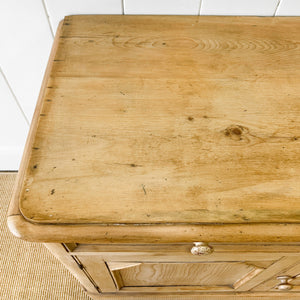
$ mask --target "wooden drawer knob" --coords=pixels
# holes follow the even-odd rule
[[[194,255],[207,255],[212,253],[213,252],[213,248],[208,245],[207,243],[203,242],[194,242],[194,246],[192,247],[191,252]]]
[[[276,286],[276,289],[281,290],[290,290],[294,287],[290,284],[289,285],[289,281],[293,279],[292,277],[287,275],[282,275],[284,276],[279,276],[278,275],[277,280],[280,280],[280,284]]]

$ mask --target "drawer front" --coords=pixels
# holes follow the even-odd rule
[[[193,244],[181,245],[142,245],[138,246],[132,245],[115,246],[99,245],[82,245],[76,248],[72,253],[81,263],[102,292],[188,292],[193,291],[206,292],[237,292],[257,290],[262,291],[274,291],[274,285],[265,285],[268,281],[276,279],[284,270],[292,268],[300,262],[299,245],[290,247],[265,245],[260,246],[254,245],[209,245],[211,251],[207,248],[208,253],[203,253],[203,249],[195,249]]]

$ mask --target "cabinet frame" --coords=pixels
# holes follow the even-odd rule
[[[209,299],[228,299],[229,295],[236,296],[255,297],[265,299],[272,299],[284,293],[285,300],[289,297],[300,296],[300,289],[297,285],[294,290],[289,292],[279,292],[274,288],[278,283],[276,277],[284,274],[291,270],[295,273],[299,268],[300,264],[300,244],[294,244],[210,244],[214,249],[213,254],[205,256],[194,256],[189,252],[193,244],[146,244],[142,245],[106,244],[48,244],[44,244],[71,272],[80,282],[90,297],[97,299],[110,298],[113,294],[116,299],[130,296],[134,297],[140,295],[158,297],[162,295],[167,296],[172,295],[185,298],[200,295]],[[172,262],[176,263],[227,262],[260,262],[268,260],[273,262],[270,266],[259,272],[233,288],[223,288],[216,286],[168,286],[122,287],[121,280],[116,273],[109,269],[109,265],[113,265],[115,269],[121,266],[142,263],[165,263]],[[216,298],[210,298],[214,293]],[[87,258],[89,263],[85,264]]]

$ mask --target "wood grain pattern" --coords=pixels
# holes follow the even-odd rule
[[[114,253],[105,253],[93,254],[95,260],[100,259],[107,259],[109,263],[114,261],[123,262],[130,262],[134,261],[155,262],[198,262],[213,261],[217,262],[226,261],[243,261],[245,258],[245,253],[236,253],[234,256],[232,253],[220,254],[213,255],[210,259],[201,257],[197,259],[193,257],[185,255],[181,255],[180,253],[167,255],[163,255],[159,252],[150,254],[146,252],[132,252],[131,254],[119,252]],[[248,260],[252,262],[269,261],[270,263],[281,258],[281,256],[275,253],[266,255],[265,253],[258,253],[254,254],[250,254],[246,256]],[[87,252],[84,256],[90,256]],[[290,256],[298,257],[295,254]]]
[[[161,16],[69,16],[61,23],[50,58],[8,215],[8,225],[15,236],[34,241],[65,243],[46,245],[84,285],[91,296],[97,300],[99,290],[107,300],[116,292],[125,299],[134,296],[152,299],[170,296],[209,299],[280,299],[281,292],[272,293],[274,279],[279,274],[298,272],[300,229],[299,149],[300,130],[299,79],[300,75],[299,36],[299,18],[265,18]],[[215,250],[210,256],[194,256],[189,252],[194,242],[208,242]],[[295,293],[284,293],[285,300],[298,296],[299,286],[295,285]]]
[[[291,69],[298,74],[299,70],[294,69],[286,50],[299,48],[298,30],[295,26],[298,20],[290,18],[275,19],[271,18],[212,17],[180,16],[182,17],[166,16],[155,17],[149,16],[125,16],[125,18],[114,18],[105,15],[102,19],[96,16],[86,19],[76,16],[76,22],[73,16],[66,19],[69,25],[64,28],[63,35],[71,44],[70,35],[82,39],[94,39],[86,45],[90,50],[98,45],[105,39],[113,52],[117,51],[118,55],[107,57],[108,67],[98,69],[99,57],[92,56],[92,51],[87,52],[89,68],[88,72],[96,75],[124,77],[136,77],[136,69],[140,77],[163,78],[185,78],[206,77],[210,74],[214,77],[225,78],[230,74],[236,77],[241,74],[243,77],[260,75],[254,71],[260,70],[265,76],[266,73],[274,75],[270,69],[286,72]],[[87,75],[87,68],[78,70],[79,58],[73,59],[62,54],[63,62],[59,61],[56,65],[59,76],[75,74]],[[120,74],[120,64],[125,57],[125,64],[131,63],[129,68],[124,68]],[[136,54],[132,56],[128,55],[129,50]],[[204,53],[202,51],[208,51],[212,54]],[[120,46],[124,51],[118,51]],[[284,68],[278,67],[278,63]],[[256,63],[257,59],[261,63]],[[105,58],[101,59],[103,63]]]
[[[71,256],[75,255],[77,260],[82,264],[85,271],[91,278],[95,285],[100,286],[102,291],[106,292],[115,291],[115,284],[118,288],[118,292],[130,295],[141,295],[145,292],[168,295],[174,293],[186,292],[187,296],[191,293],[219,292],[226,291],[242,290],[246,291],[255,285],[258,291],[257,298],[259,293],[270,289],[269,285],[277,275],[285,273],[295,276],[299,270],[299,259],[293,251],[297,249],[298,245],[286,245],[286,250],[292,250],[284,256],[277,255],[284,249],[283,245],[274,245],[274,253],[262,253],[258,251],[271,245],[246,245],[242,254],[243,245],[215,245],[219,257],[214,257],[215,253],[206,257],[199,257],[199,261],[189,262],[182,253],[174,251],[175,259],[173,263],[167,262],[170,257],[161,255],[165,252],[165,247],[176,249],[175,245],[79,245],[70,252],[61,246],[50,243],[51,249],[64,263],[72,260]],[[123,252],[132,260],[128,262],[120,260],[114,255],[115,251]],[[101,257],[101,248],[106,251],[111,251],[105,257]],[[152,262],[150,262],[148,253],[153,251]],[[178,248],[185,249],[185,245],[177,245]],[[246,293],[239,295],[246,298]],[[294,292],[299,290],[296,285]],[[91,250],[94,250],[94,255],[91,255]],[[276,246],[279,253],[276,253]],[[76,252],[76,248],[81,250]]]
[[[92,277],[92,278],[103,293],[116,292],[116,287],[110,272],[106,264],[103,260],[94,260],[87,256],[81,256],[83,257],[79,257],[79,259]]]
[[[292,293],[285,292],[284,294],[276,293],[258,293],[254,295],[253,293],[245,293],[241,294],[237,293],[233,294],[224,293],[220,292],[207,294],[194,292],[192,293],[179,293],[171,293],[167,295],[166,293],[129,293],[124,293],[116,295],[110,294],[105,295],[101,295],[93,293],[87,293],[91,298],[97,300],[115,300],[119,299],[126,300],[138,299],[153,300],[199,300],[197,299],[206,300],[268,300],[299,300],[300,293]]]
[[[93,292],[97,292],[97,290],[94,285],[89,279],[84,271],[78,267],[78,265],[74,259],[71,256],[67,255],[65,247],[62,244],[46,243],[44,244],[51,253],[65,266],[82,285],[86,291],[93,293]]]
[[[239,243],[244,242],[255,243],[264,243],[267,241],[270,243],[292,243],[299,242],[300,238],[300,224],[240,224],[208,225],[207,224],[199,225],[158,225],[152,226],[146,225],[134,226],[136,225],[116,226],[100,226],[96,224],[92,226],[88,224],[80,225],[44,225],[35,224],[25,219],[18,209],[18,204],[12,203],[11,207],[15,208],[15,214],[9,215],[7,221],[9,229],[16,237],[35,242],[60,243],[75,243],[79,242],[88,243],[120,243],[124,244],[133,243],[139,244],[152,243],[156,244],[163,243],[190,243],[201,238],[201,240],[215,242]]]
[[[252,289],[252,291],[259,292],[257,291],[262,291],[271,290],[276,291],[275,287],[278,285],[279,281],[276,277],[274,277],[269,280]],[[293,265],[291,268],[287,268],[281,271],[278,275],[278,276],[283,275],[288,275],[294,277],[295,277],[299,276],[300,272],[300,264],[295,264],[297,265]],[[291,290],[295,291],[297,286],[299,290],[300,287],[300,281],[299,277],[292,280],[291,283],[293,285],[293,289]]]
[[[79,244],[70,252],[75,255],[78,254],[98,255],[107,252],[112,253],[116,252],[129,253],[135,252],[148,253],[159,253],[162,255],[170,255],[178,253],[182,255],[186,254],[190,256],[191,243],[182,244],[163,244],[145,244],[143,245],[133,244]],[[247,255],[254,253],[268,253],[275,254],[273,253],[284,255],[288,253],[291,255],[297,255],[300,251],[300,244],[276,243],[248,243],[250,244],[241,243],[229,244],[215,243],[208,244],[214,249],[214,254],[219,253],[230,253],[234,255],[237,253],[247,253]]]
[[[71,252],[70,255],[76,255],[80,261],[85,261],[85,267],[90,274],[93,274],[93,279],[99,284],[101,281],[99,275],[93,271],[97,269],[98,264],[106,260],[106,265],[110,271],[120,292],[129,292],[133,293],[140,292],[163,292],[168,293],[184,291],[188,292],[195,291],[201,292],[210,291],[247,291],[251,290],[255,287],[258,291],[268,291],[270,290],[265,283],[271,281],[280,274],[286,273],[291,274],[297,272],[296,267],[299,262],[299,257],[298,253],[276,253],[276,244],[273,253],[262,253],[257,251],[241,252],[236,251],[229,252],[216,249],[219,253],[214,253],[208,256],[186,256],[184,251],[171,253],[164,251],[165,245],[139,245],[141,246],[129,245],[125,246],[119,245],[103,245],[103,250],[95,245],[90,245],[77,252]],[[156,251],[147,251],[149,248],[156,248]],[[175,245],[168,245],[169,249],[173,249]],[[222,245],[225,249],[227,245]],[[242,247],[237,245],[237,248]]]
[[[235,282],[251,274],[247,279],[248,281],[257,274],[251,273],[255,270],[262,271],[262,269],[240,262],[219,262],[215,263],[161,263],[157,264],[149,263],[145,263],[135,266],[121,269],[113,272],[119,272],[123,281],[124,286],[175,286],[203,286],[203,288],[213,286],[222,286],[233,289],[232,287]]]
[[[293,266],[294,265],[298,264],[300,260],[299,256],[297,257],[290,257],[286,256],[288,257],[283,257],[279,260],[263,271],[256,276],[253,280],[249,281],[237,288],[237,290],[242,291],[248,291],[258,286],[263,282],[270,278],[275,277],[276,277],[278,273]]]
[[[13,191],[12,200],[9,207],[8,212],[8,216],[14,216],[20,214],[19,208],[19,204],[23,186],[24,184],[24,179],[29,163],[37,129],[38,128],[39,116],[42,109],[45,94],[47,85],[51,72],[54,60],[58,46],[59,42],[59,38],[63,25],[63,20],[59,25],[57,31],[53,44],[45,72],[37,103],[35,109],[29,132],[27,138],[25,147],[17,177]]]
[[[214,249],[213,253],[209,255],[199,256],[192,255],[190,251],[192,245],[183,245],[173,244],[163,245],[159,244],[155,245],[117,245],[80,245],[72,252],[70,252],[71,255],[82,256],[93,256],[96,261],[100,259],[106,261],[111,270],[115,270],[115,265],[120,269],[122,265],[127,266],[141,262],[193,262],[197,263],[202,262],[208,262],[241,261],[258,267],[259,268],[264,268],[280,259],[285,255],[296,258],[299,256],[299,252],[295,251],[300,247],[284,246],[274,245],[273,251],[265,251],[265,246],[257,247],[256,251],[251,251],[251,246],[243,245],[213,245]]]
[[[34,223],[47,224],[136,224],[275,223],[299,223],[300,208],[299,169],[300,106],[297,100],[299,92],[299,18],[268,19],[250,18],[188,17],[72,16],[65,19],[39,119],[39,123],[20,199],[20,209],[25,218]],[[159,26],[161,35],[154,34]]]

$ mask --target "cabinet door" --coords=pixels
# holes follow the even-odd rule
[[[102,292],[188,292],[192,291],[203,292],[222,292],[251,291],[255,289],[262,291],[268,291],[273,288],[265,285],[267,281],[275,278],[285,270],[292,268],[300,262],[300,255],[296,251],[288,253],[283,251],[271,252],[269,248],[248,248],[248,251],[242,251],[242,246],[213,245],[214,252],[209,255],[191,255],[191,245],[130,246],[97,246],[91,247],[81,247],[72,253],[81,262]]]

